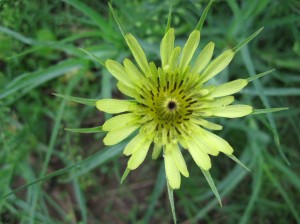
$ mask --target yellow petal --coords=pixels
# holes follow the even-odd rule
[[[116,116],[112,118],[111,118],[104,123],[102,128],[103,128],[104,131],[109,131],[119,129],[124,127],[128,124],[130,124],[135,121],[139,119],[139,116],[137,116],[132,113],[126,113],[128,114],[124,114]]]
[[[234,103],[234,97],[232,96],[224,96],[226,97],[215,98],[217,99],[209,100],[207,101],[202,103],[202,108],[210,108],[223,107],[228,105],[232,103],[233,101]]]
[[[172,152],[170,151],[166,151],[164,155],[165,166],[166,176],[169,184],[172,189],[176,189],[180,188],[181,180],[180,172],[179,171],[174,161],[172,156]]]
[[[179,66],[181,70],[181,72],[184,72],[189,63],[192,58],[195,51],[199,43],[200,39],[200,33],[198,30],[194,30],[189,36],[189,37],[183,49],[182,54],[182,55]]]
[[[177,144],[172,144],[172,156],[178,169],[185,177],[189,177],[189,173],[184,159],[182,155],[181,151],[178,146]]]
[[[125,84],[129,86],[134,86],[134,84],[131,80],[129,76],[126,72],[123,66],[119,63],[115,61],[108,59],[105,64],[108,70],[116,79]]]
[[[150,146],[151,142],[151,140],[150,139],[146,139],[148,140],[143,143],[145,144],[141,144],[139,148],[133,153],[128,162],[128,166],[126,167],[130,170],[134,170],[135,169],[144,161]]]
[[[111,99],[101,99],[96,102],[96,107],[101,111],[102,111],[113,114],[115,113],[119,113],[124,112],[131,111],[136,107],[136,103],[128,101],[123,100]]]
[[[166,145],[168,140],[168,132],[166,128],[163,128],[162,130],[161,139],[161,143],[164,145]]]
[[[127,125],[126,127],[115,130],[109,132],[103,140],[103,141],[105,145],[114,145],[120,142],[129,136],[129,135],[140,127],[140,124],[134,124],[130,125]]]
[[[211,105],[211,106],[215,107],[226,106],[234,102],[234,97],[232,96],[224,96],[226,97],[222,97],[214,99]]]
[[[161,152],[162,148],[162,144],[158,143],[155,143],[154,146],[152,155],[152,159],[155,159],[153,160],[157,159]]]
[[[144,80],[144,77],[137,67],[128,59],[126,57],[123,62],[124,66],[126,72],[133,82],[139,85],[143,84]]]
[[[141,70],[145,73],[150,70],[148,62],[144,52],[140,45],[133,35],[129,34],[126,34],[125,37],[125,39],[135,59]]]
[[[201,137],[201,141],[211,149],[213,150],[217,150],[224,153],[228,155],[230,155],[233,153],[233,149],[226,140],[210,132],[203,129],[202,129],[200,133]]]
[[[212,78],[220,72],[225,68],[226,68],[229,63],[230,63],[234,56],[234,52],[230,49],[231,50],[228,50],[223,53],[211,62],[207,67],[201,77],[202,84],[203,83],[207,81]]]
[[[177,135],[177,139],[179,143],[182,147],[182,148],[187,149],[188,147],[186,143],[186,141],[181,135]]]
[[[126,85],[122,82],[118,82],[117,84],[117,88],[124,94],[133,98],[138,99],[139,97],[139,93],[137,91],[138,88],[133,88]]]
[[[171,71],[175,70],[178,64],[179,56],[180,56],[181,48],[179,47],[175,47],[172,52],[171,55],[169,63],[169,68]]]
[[[211,112],[213,116],[224,117],[229,118],[233,118],[242,117],[247,115],[253,112],[253,108],[251,106],[247,105],[230,105],[228,106],[212,108],[205,110]]]
[[[145,124],[142,123],[146,123],[142,121],[144,120],[143,119],[145,118],[149,120],[151,119],[151,120],[153,119],[153,115],[149,114],[146,115],[138,121],[140,123],[144,125],[142,127],[142,131],[147,135],[148,135],[155,132],[156,126],[157,128],[157,123],[156,121],[152,121],[148,122]]]
[[[150,62],[149,65],[151,73],[152,74],[149,76],[147,76],[153,80],[156,80],[157,78],[158,72],[156,64],[154,62]]]
[[[188,141],[187,140],[188,148],[188,149],[193,159],[200,168],[204,170],[207,170],[211,168],[211,163],[210,158],[207,153],[203,152],[196,143],[192,140]]]
[[[192,73],[200,73],[207,65],[210,61],[212,57],[214,49],[214,45],[216,45],[212,42],[209,42],[201,52],[197,58],[194,65],[192,69]]]
[[[216,87],[209,96],[212,97],[218,97],[227,96],[238,92],[248,84],[247,80],[245,79],[239,79],[226,83],[222,84]]]
[[[219,150],[217,148],[213,147],[209,147],[209,145],[205,144],[205,141],[203,141],[204,135],[201,135],[199,132],[198,135],[193,138],[198,147],[205,153],[209,154],[210,155],[217,156],[219,154]]]
[[[208,129],[215,130],[222,130],[223,127],[222,126],[206,120],[204,119],[199,118],[195,119],[191,119],[192,122]]]
[[[175,38],[174,33],[174,29],[172,28],[170,28],[167,32],[163,38],[161,42],[160,49],[161,60],[162,64],[162,68],[165,69],[166,66],[169,65],[170,61],[171,54],[173,50],[174,46],[174,40]]]
[[[143,145],[143,144],[146,140],[146,136],[142,133],[141,132],[133,138],[132,139],[126,146],[123,152],[126,156],[128,156],[132,154]]]

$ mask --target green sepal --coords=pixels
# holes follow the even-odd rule
[[[173,218],[174,224],[178,223],[177,222],[175,208],[174,201],[173,190],[167,182],[167,184],[168,196],[171,208]]]
[[[227,155],[227,156],[238,164],[245,169],[250,172],[252,171],[244,164],[233,155]]]
[[[96,102],[99,100],[95,99],[90,99],[75,97],[61,94],[53,93],[53,95],[54,95],[61,98],[65,99],[69,101],[78,103],[87,105],[92,106],[96,106]]]
[[[251,35],[244,40],[232,49],[234,53],[237,53],[242,47],[248,43],[253,39],[262,31],[264,27],[261,28]]]
[[[112,14],[118,26],[120,31],[123,36],[124,38],[126,34],[126,32],[121,23],[120,20],[112,6],[110,2],[108,2],[108,4],[110,11]]]
[[[121,178],[120,184],[121,183],[122,184],[125,179],[126,179],[131,170],[127,168],[126,168]]]
[[[168,16],[167,24],[165,32],[166,34],[170,28],[171,24],[172,12],[172,4],[170,4]]]
[[[201,32],[201,30],[207,15],[210,8],[213,2],[213,0],[210,0],[210,1],[204,10],[198,23],[195,29],[196,30],[197,30]]]
[[[259,109],[254,109],[252,113],[250,114],[261,114],[270,113],[277,112],[285,110],[287,110],[290,108],[284,107],[280,108],[275,108]]]
[[[254,80],[262,77],[274,71],[276,69],[271,69],[273,70],[269,70],[265,72],[254,75],[248,78],[247,79],[248,82],[250,82]]]
[[[210,187],[217,199],[221,207],[222,207],[222,204],[220,196],[217,189],[211,176],[209,172],[210,171],[208,171],[201,169],[201,170],[203,173]]]
[[[94,54],[82,48],[79,48],[80,50],[84,52],[84,53],[88,55],[95,60],[104,67],[106,67],[105,64],[105,62],[97,56]]]
[[[65,128],[66,131],[68,131],[76,133],[94,133],[103,132],[102,126],[96,126],[98,127],[86,128],[74,128],[76,129],[69,128]]]

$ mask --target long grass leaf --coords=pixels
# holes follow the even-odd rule
[[[65,2],[71,5],[83,13],[93,21],[96,26],[98,26],[105,34],[109,29],[110,31],[109,23],[101,15],[82,1],[78,0],[62,0]]]
[[[289,163],[289,162],[287,158],[280,145],[279,135],[278,132],[273,115],[271,114],[273,113],[268,113],[267,116],[268,121],[270,124],[273,130],[274,141],[275,141],[278,151],[281,156],[286,162],[288,165]],[[252,59],[251,59],[249,51],[246,45],[242,50],[242,57],[246,66],[247,70],[248,70],[249,74],[255,74],[255,71]],[[259,94],[258,94],[263,103],[266,108],[270,108],[270,103],[268,99],[264,93],[264,89],[258,79],[253,81],[254,86]]]
[[[59,130],[61,123],[64,111],[66,106],[66,102],[61,102],[59,108],[55,117],[54,124],[51,134],[50,139],[46,153],[41,170],[39,174],[39,177],[43,177],[46,173],[49,165],[49,163],[54,151],[54,147],[56,143],[58,135]],[[36,184],[36,189],[33,195],[33,199],[32,199],[30,207],[29,220],[30,223],[35,223],[37,209],[36,209],[40,195],[41,189],[41,184],[40,182],[37,186]],[[70,94],[75,85],[79,82],[81,76],[77,76],[70,82],[69,83],[66,88],[66,94]]]
[[[254,174],[254,179],[252,185],[252,193],[251,193],[249,202],[245,211],[239,222],[240,224],[244,224],[249,223],[250,218],[252,210],[253,210],[255,203],[258,198],[259,194],[262,189],[261,190],[262,182],[262,169],[261,165],[262,161],[261,157],[257,158],[256,156],[257,165],[255,166],[257,169],[256,168]]]
[[[69,178],[65,179],[66,181],[70,181],[74,178],[79,176],[109,161],[113,158],[121,153],[124,147],[124,143],[122,143],[112,147],[106,148],[80,161],[74,164],[68,166],[59,170],[53,172],[37,179],[34,181],[24,185],[10,192],[0,196],[0,199],[4,199],[33,185],[37,183],[45,181],[57,176],[58,176],[75,171],[71,173]]]
[[[269,178],[270,180],[281,195],[285,201],[287,206],[289,207],[289,209],[293,215],[297,223],[300,223],[300,217],[295,205],[287,193],[284,189],[283,187],[278,180],[274,175],[269,169],[267,164],[264,164],[263,168],[266,174]]]
[[[161,163],[156,180],[154,187],[152,191],[146,213],[143,219],[144,223],[149,223],[150,221],[151,216],[153,215],[155,206],[157,203],[159,199],[159,198],[163,193],[164,188],[166,184],[165,177],[165,172],[164,165],[165,164]]]
[[[77,205],[80,209],[80,213],[82,218],[82,222],[84,223],[88,223],[87,220],[87,211],[86,200],[84,194],[81,189],[80,186],[80,184],[77,178],[76,177],[73,181],[73,186],[76,199],[77,203],[78,201]]]
[[[86,61],[82,60],[74,59],[69,59],[60,63],[43,70],[31,73],[27,73],[17,77],[4,88],[0,93],[0,99],[2,99],[11,95],[17,92],[19,93],[17,94],[23,95],[34,88],[44,83],[56,78],[64,75],[69,72],[73,72],[83,68],[86,65]]]

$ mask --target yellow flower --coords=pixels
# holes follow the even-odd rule
[[[223,126],[208,121],[207,118],[216,117],[237,118],[253,113],[253,107],[246,105],[232,105],[234,97],[230,95],[238,92],[248,84],[247,79],[239,79],[219,85],[209,85],[205,83],[226,68],[233,58],[235,53],[231,49],[226,51],[211,61],[214,49],[214,43],[208,43],[197,57],[194,63],[191,62],[200,40],[200,31],[194,30],[190,35],[182,50],[179,46],[174,46],[174,28],[169,28],[161,42],[160,46],[161,66],[148,61],[143,50],[132,34],[125,34],[125,39],[134,57],[137,66],[127,58],[123,61],[123,65],[113,60],[107,60],[105,64],[110,73],[118,80],[117,88],[124,94],[134,99],[131,100],[103,99],[97,101],[96,105],[99,110],[109,113],[118,115],[106,121],[103,126],[103,130],[108,132],[103,141],[107,145],[117,144],[135,132],[136,134],[125,148],[123,153],[130,158],[127,166],[127,170],[134,170],[143,162],[150,148],[153,148],[152,158],[156,159],[162,151],[168,183],[172,189],[179,189],[181,181],[181,175],[188,177],[189,173],[181,151],[188,150],[196,164],[205,172],[211,168],[210,156],[216,156],[221,152],[229,156],[233,153],[232,147],[223,139],[207,130],[221,130]]]

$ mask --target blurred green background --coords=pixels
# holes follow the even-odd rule
[[[126,57],[132,57],[109,11],[107,1],[89,0],[0,0],[0,187],[0,197],[15,189],[39,179],[43,180],[0,200],[0,223],[167,223],[173,223],[166,189],[162,157],[154,162],[150,157],[120,185],[120,178],[126,166],[127,158],[121,155],[125,142],[112,147],[105,147],[101,141],[105,133],[91,134],[79,134],[67,132],[63,128],[92,127],[101,125],[108,116],[91,107],[71,103],[55,97],[50,93],[58,93],[87,98],[125,98],[116,88],[116,80],[99,64],[78,48],[83,48],[93,53],[103,60],[111,58],[121,62]],[[229,0],[215,2],[209,12],[202,31],[200,49],[210,41],[216,42],[215,55],[235,45],[260,28],[265,27],[260,35],[240,51],[227,69],[214,79],[215,84],[238,78],[243,78],[275,68],[273,73],[252,83],[236,97],[238,101],[260,108],[277,107],[289,107],[289,110],[271,114],[254,115],[238,119],[219,119],[215,121],[225,126],[223,130],[216,133],[228,140],[235,149],[235,155],[253,171],[248,172],[223,155],[212,158],[213,166],[211,172],[223,200],[223,208],[219,206],[201,172],[190,157],[185,157],[190,171],[190,179],[183,178],[181,189],[174,192],[178,223],[300,223],[300,180],[299,176],[300,164],[299,148],[300,136],[299,108],[300,82],[300,0]],[[127,1],[115,0],[113,5],[126,31],[133,33],[140,41],[149,59],[159,63],[159,44],[165,30],[170,2],[157,0],[142,1],[138,0]],[[172,26],[176,28],[176,43],[183,46],[189,34],[195,27],[208,1],[185,1],[173,0]]]

